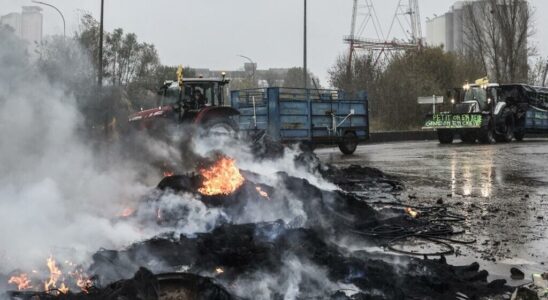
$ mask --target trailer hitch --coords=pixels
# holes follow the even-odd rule
[[[329,135],[338,135],[338,127],[339,127],[350,117],[355,114],[355,110],[351,108],[349,114],[344,117],[339,117],[332,111],[328,112],[332,118],[332,127],[326,126]],[[342,119],[341,121],[337,123],[337,119]]]

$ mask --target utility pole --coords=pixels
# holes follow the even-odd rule
[[[303,69],[304,87],[306,90],[307,86],[307,81],[308,77],[307,70],[307,0],[304,0],[304,31],[303,38],[304,36],[303,47]]]
[[[103,115],[104,120],[103,122],[105,136],[108,140],[109,133],[109,127],[110,106],[106,102],[107,100],[102,91],[103,75],[103,34],[104,28],[103,30],[104,24],[104,0],[101,0],[100,22],[99,35],[99,58],[98,69],[98,87],[100,106],[104,108]]]
[[[104,11],[104,0],[101,0],[100,24],[99,35],[99,49],[98,76],[98,86],[100,87],[102,86],[103,74],[103,31]]]

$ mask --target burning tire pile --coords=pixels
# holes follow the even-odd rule
[[[335,190],[314,184],[306,179],[280,171],[268,176],[240,169],[234,159],[222,154],[201,162],[195,173],[167,176],[136,207],[126,210],[115,222],[123,222],[129,219],[142,226],[155,226],[163,229],[153,238],[130,245],[124,249],[101,249],[94,254],[89,268],[63,272],[52,260],[48,261],[49,279],[38,278],[31,272],[14,272],[0,278],[13,290],[6,293],[7,299],[140,299],[144,300],[167,299],[454,299],[458,297],[473,299],[504,294],[510,291],[503,280],[487,282],[487,274],[477,263],[458,267],[447,264],[443,256],[418,258],[387,251],[387,241],[413,233],[450,241],[460,232],[447,223],[458,217],[454,213],[451,220],[439,220],[417,217],[417,214],[434,214],[437,209],[424,210],[399,207],[392,202],[388,204],[378,195],[389,195],[403,188],[401,184],[377,170],[356,166],[341,170],[322,165],[313,154],[303,153],[292,161],[302,170],[321,176],[323,181],[335,182],[341,188]],[[270,160],[276,162],[279,158],[256,157],[257,161]],[[432,229],[443,229],[434,235]],[[394,228],[404,231],[399,236]]]

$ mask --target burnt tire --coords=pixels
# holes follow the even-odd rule
[[[215,118],[208,121],[203,125],[204,131],[204,135],[209,136],[231,136],[235,137],[239,130],[238,126],[235,121],[229,118]]]
[[[440,144],[451,144],[453,141],[454,137],[453,133],[449,130],[445,130],[441,129],[443,130],[437,130],[437,134],[438,138]]]
[[[358,143],[358,139],[356,133],[351,131],[348,131],[343,135],[342,140],[338,145],[341,152],[346,155],[350,155],[354,153],[357,147]]]

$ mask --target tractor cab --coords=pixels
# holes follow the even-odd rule
[[[215,106],[226,106],[225,100],[227,93],[226,89],[227,79],[207,78],[188,78],[180,85],[178,82],[169,80],[165,82],[158,92],[159,96],[157,106],[160,107],[168,105],[175,105],[179,104],[183,106],[187,109],[194,110],[200,109],[204,107]]]
[[[492,83],[488,83],[487,79],[479,79],[473,84],[464,84],[462,88],[453,89],[452,93],[450,93],[451,101],[453,105],[452,112],[455,113],[474,113],[489,112],[498,99],[498,84]]]
[[[165,121],[177,124],[192,124],[202,128],[208,132],[217,128],[222,127],[224,131],[236,132],[238,129],[232,117],[238,115],[238,111],[229,106],[227,86],[229,80],[224,78],[224,73],[222,78],[184,78],[184,81],[181,75],[178,81],[169,80],[164,82],[158,91],[159,96],[155,104],[155,107],[137,112],[130,116],[129,122],[139,129],[151,129],[164,127]]]

